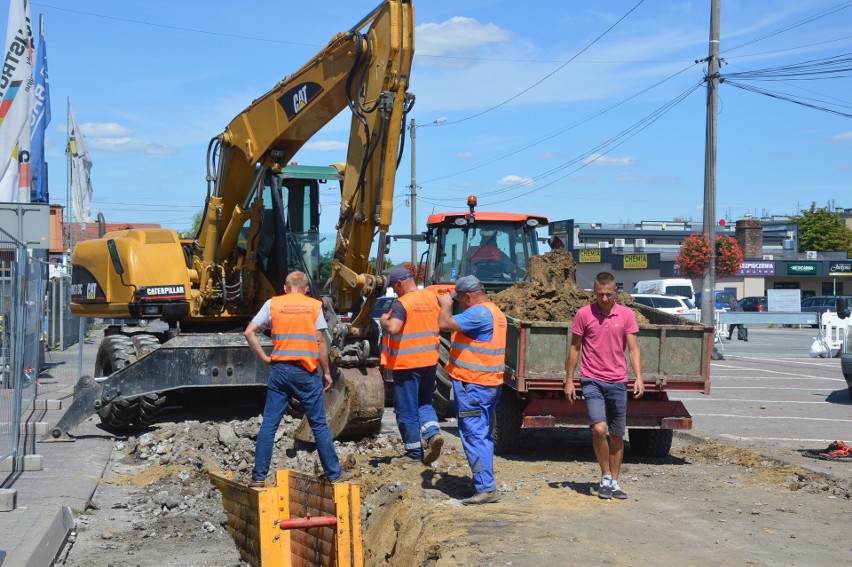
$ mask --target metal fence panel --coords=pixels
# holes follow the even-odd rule
[[[2,377],[2,388],[0,388],[0,459],[4,459],[16,453],[20,432],[20,418],[22,410],[23,383],[18,374],[23,360],[23,345],[19,334],[23,329],[23,302],[21,282],[21,264],[26,262],[26,251],[18,241],[0,228],[0,317],[2,321],[2,341],[0,341],[0,365]]]
[[[0,460],[18,454],[22,416],[31,408],[36,396],[74,385],[82,373],[82,346],[87,320],[73,317],[70,312],[70,278],[64,275],[49,281],[49,264],[27,254],[26,247],[0,228]],[[49,331],[58,326],[58,335]]]

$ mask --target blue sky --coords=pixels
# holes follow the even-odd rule
[[[708,53],[710,1],[611,0],[606,2],[458,0],[451,2],[416,2],[416,49],[410,89],[418,98],[411,116],[417,120],[418,229],[432,211],[463,210],[467,194],[479,195],[480,210],[529,212],[581,222],[629,223],[678,217],[701,221],[703,208],[705,114],[704,65],[696,62]],[[65,106],[69,97],[92,153],[93,208],[112,222],[152,222],[180,230],[188,229],[206,194],[205,163],[207,143],[250,103],[307,61],[338,32],[347,30],[379,3],[373,0],[294,3],[262,0],[222,1],[53,0],[30,3],[33,21],[45,15],[52,114],[46,140],[52,202],[66,205]],[[852,120],[722,84],[719,92],[717,218],[794,214],[812,202],[852,208]],[[852,2],[836,0],[722,0],[720,48],[724,75],[852,54]],[[745,83],[852,114],[852,77],[821,80]],[[325,127],[295,158],[301,164],[323,165],[344,160],[350,120],[347,110]],[[393,233],[410,232],[410,143],[397,173]],[[338,203],[331,189],[324,195],[324,231],[332,232]],[[691,90],[684,99],[627,138],[621,135]],[[406,260],[409,243],[395,244],[391,259]],[[426,125],[442,117],[444,124]]]

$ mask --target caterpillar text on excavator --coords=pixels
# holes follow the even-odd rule
[[[396,169],[403,144],[406,118],[415,98],[407,92],[414,47],[414,9],[411,0],[385,0],[348,31],[336,35],[317,55],[247,107],[207,146],[207,194],[202,222],[195,239],[180,239],[174,230],[122,230],[76,245],[72,259],[72,312],[78,316],[119,320],[105,331],[92,377],[83,376],[76,386],[72,405],[46,439],[67,440],[67,430],[97,411],[103,424],[112,430],[154,423],[170,399],[198,389],[221,389],[222,405],[227,404],[229,388],[266,386],[267,373],[247,347],[241,331],[265,301],[282,290],[286,273],[298,269],[312,276],[311,295],[322,300],[329,327],[326,334],[335,382],[326,399],[330,428],[336,438],[354,437],[377,430],[384,407],[384,385],[379,372],[378,331],[369,313],[376,299],[387,287],[378,267],[384,263],[384,242],[391,222]],[[330,167],[287,167],[299,148],[346,107],[353,113],[346,163]],[[319,282],[319,184],[328,181],[340,183],[341,199],[331,279]],[[377,261],[370,263],[370,252],[378,236]],[[309,440],[310,430],[304,423],[297,437]],[[339,317],[342,313],[354,313],[350,321]]]

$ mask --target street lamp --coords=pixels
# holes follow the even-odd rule
[[[412,236],[416,234],[416,151],[415,147],[417,126],[414,118],[412,118],[409,128],[410,132],[411,152],[411,192],[410,196],[411,202],[411,232]],[[417,269],[417,245],[416,240],[412,237],[411,244],[411,264],[413,269]],[[420,127],[429,126],[439,124],[446,122],[446,117],[441,117],[426,124],[421,125]]]

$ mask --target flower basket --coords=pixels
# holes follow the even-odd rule
[[[710,246],[707,237],[702,233],[695,233],[685,239],[679,251],[677,258],[678,267],[681,273],[690,278],[695,279],[703,277],[708,271],[710,264]],[[726,235],[718,235],[716,239],[716,274],[718,278],[730,277],[736,274],[742,264],[744,258],[742,250],[735,239]]]

